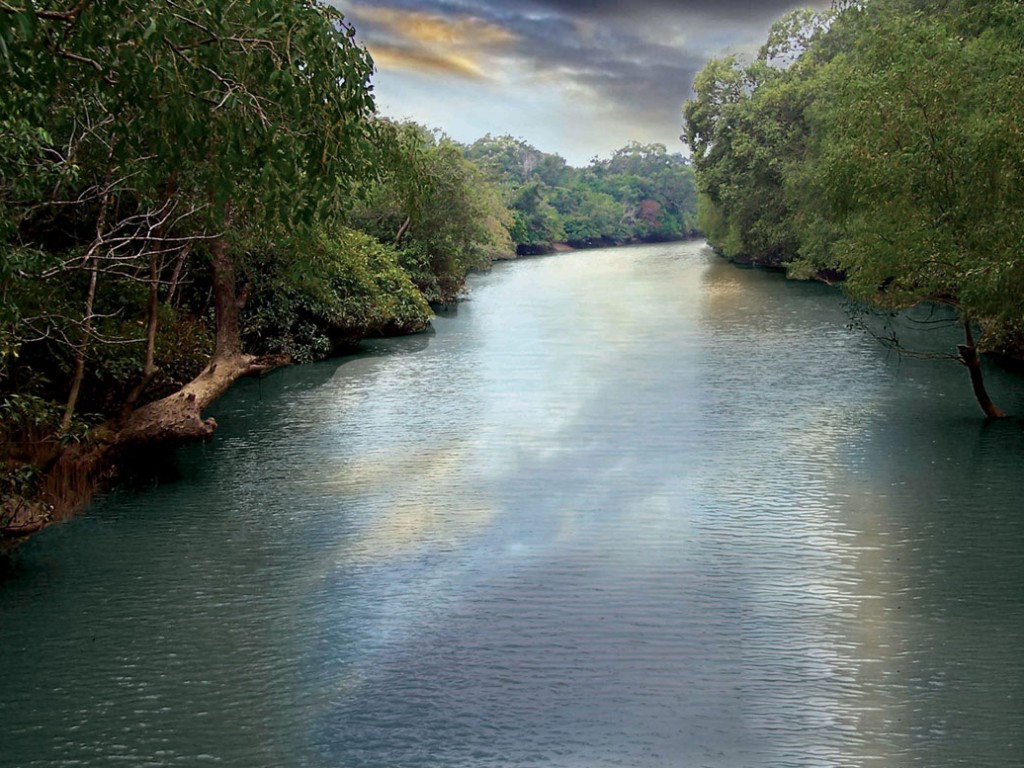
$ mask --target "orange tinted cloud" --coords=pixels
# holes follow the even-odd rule
[[[471,79],[486,79],[478,63],[469,57],[452,54],[439,54],[425,48],[383,44],[370,44],[368,48],[376,65],[380,68],[389,69],[403,69],[415,71],[427,71],[440,74],[450,74]]]
[[[448,74],[471,79],[485,79],[486,62],[498,50],[508,48],[517,38],[508,30],[471,16],[444,17],[432,14],[377,7],[360,7],[357,14],[360,19],[367,21],[383,33],[377,35],[388,41],[372,43],[368,47],[378,67]]]

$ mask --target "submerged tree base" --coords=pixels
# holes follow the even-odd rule
[[[12,547],[54,523],[66,520],[80,511],[115,478],[120,460],[130,451],[177,446],[210,440],[218,426],[214,418],[202,418],[202,412],[226,392],[233,383],[244,376],[261,375],[292,362],[288,356],[258,357],[236,354],[215,359],[194,379],[177,392],[96,427],[84,442],[72,445],[57,453],[44,471],[37,498],[12,497],[4,500],[0,515],[0,550]]]

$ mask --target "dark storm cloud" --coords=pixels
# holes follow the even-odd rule
[[[801,3],[790,0],[768,0],[761,2],[754,0],[706,0],[702,1],[652,0],[625,2],[618,0],[514,0],[510,2],[497,2],[491,0],[473,3],[443,2],[437,4],[452,7],[478,7],[485,6],[495,9],[508,9],[523,12],[547,11],[572,17],[613,17],[644,16],[654,14],[677,13],[683,15],[698,14],[720,18],[728,23],[730,17],[776,17]],[[806,5],[823,5],[811,2]]]
[[[828,0],[800,4],[791,0],[724,0],[615,2],[610,0],[358,0],[338,1],[382,68],[433,73],[468,79],[484,79],[515,67],[532,73],[539,81],[558,82],[577,89],[595,107],[625,123],[660,122],[678,132],[680,105],[690,96],[693,78],[709,57],[731,50],[753,50],[763,41],[771,21],[797,5],[829,6]]]
[[[581,82],[623,86],[634,82],[641,93],[673,91],[686,95],[694,73],[707,58],[708,52],[693,40],[672,45],[671,33],[698,28],[710,36],[743,38],[745,32],[763,31],[768,22],[798,4],[790,0],[702,0],[686,2],[667,0],[648,0],[627,3],[610,0],[502,0],[383,0],[355,0],[342,4],[356,20],[359,31],[372,46],[376,32],[383,33],[384,40],[397,31],[373,21],[373,11],[386,8],[411,14],[454,20],[472,17],[515,36],[517,55],[539,70],[566,70],[570,76],[578,72]],[[818,0],[818,7],[828,4]]]

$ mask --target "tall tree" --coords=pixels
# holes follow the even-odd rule
[[[967,368],[979,404],[988,417],[1003,415],[987,395],[980,371],[978,328],[1019,327],[1024,314],[1024,265],[1018,249],[1024,240],[1024,140],[1021,134],[1024,106],[1020,99],[1023,25],[1016,4],[999,2],[965,13],[886,13],[882,7],[865,12],[859,47],[833,63],[827,73],[830,97],[819,102],[815,110],[820,152],[816,184],[842,223],[834,253],[847,270],[846,288],[860,299],[889,308],[909,307],[924,302],[940,302],[956,309],[965,335],[957,356]]]
[[[72,339],[82,360],[89,346],[100,275],[114,274],[159,284],[160,262],[153,278],[153,256],[173,251],[208,260],[216,312],[217,346],[209,367],[184,394],[193,430],[206,431],[197,414],[254,360],[242,354],[239,320],[247,293],[237,276],[241,245],[276,223],[296,227],[327,221],[339,212],[354,178],[361,173],[361,153],[373,104],[367,83],[373,66],[367,52],[354,43],[352,30],[337,11],[314,2],[274,0],[237,3],[226,0],[181,0],[156,5],[135,0],[83,1],[18,7],[0,4],[0,40],[11,87],[11,122],[34,141],[29,157],[7,154],[2,160],[45,169],[59,181],[47,191],[39,180],[34,190],[5,189],[2,205],[11,235],[4,247],[24,252],[48,237],[45,224],[56,217],[95,233],[88,241],[70,231],[67,254],[46,275],[76,269],[90,275],[82,312]],[[169,219],[156,214],[170,209],[178,212]]]
[[[414,123],[396,123],[382,119],[376,124],[375,178],[363,187],[359,201],[349,215],[349,222],[397,249],[403,266],[429,301],[439,303],[452,302],[463,288],[466,275],[471,269],[488,267],[494,260],[514,255],[508,233],[511,218],[498,190],[481,169],[465,158],[462,148],[443,135],[439,136]]]
[[[696,98],[685,106],[685,133],[692,150],[702,196],[701,221],[711,241],[728,256],[788,266],[792,274],[830,273],[845,278],[845,289],[861,302],[890,311],[936,302],[955,309],[964,334],[955,356],[968,368],[975,396],[988,417],[1002,415],[985,392],[978,352],[1002,339],[1024,339],[1024,263],[1017,252],[1024,235],[1024,140],[1019,128],[1024,115],[1020,94],[1024,27],[1018,3],[1007,0],[978,4],[940,0],[876,0],[837,4],[825,18],[794,14],[775,26],[758,62],[742,69],[734,60],[713,61],[696,77]]]

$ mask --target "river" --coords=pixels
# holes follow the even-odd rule
[[[149,478],[98,501],[84,516],[38,535],[0,566],[0,766],[298,766],[344,768],[480,767],[597,768],[844,766],[1012,766],[1024,764],[1024,435],[1019,418],[985,424],[972,400],[965,370],[954,364],[895,357],[848,323],[841,297],[832,289],[724,264],[697,242],[581,252],[509,263],[472,279],[472,295],[423,335],[368,343],[361,354],[241,382],[213,410],[221,427],[213,443],[181,450]],[[1011,413],[1024,414],[1021,381],[989,370],[992,398]]]

